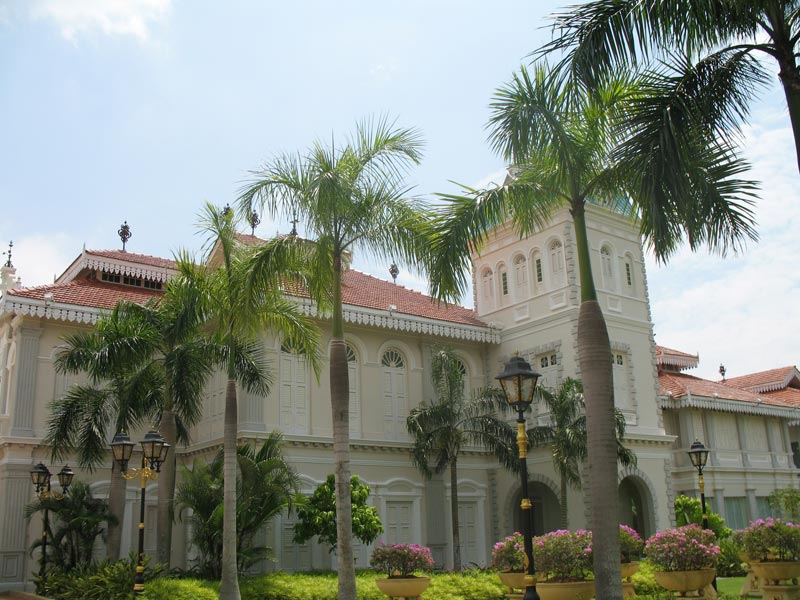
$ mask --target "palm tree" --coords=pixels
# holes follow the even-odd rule
[[[567,378],[555,392],[543,387],[536,388],[539,397],[544,403],[550,418],[550,424],[533,427],[527,430],[528,439],[533,447],[551,446],[553,464],[560,476],[560,494],[561,528],[568,529],[568,485],[580,490],[582,486],[580,465],[588,456],[586,427],[585,406],[582,383],[578,380]],[[625,419],[621,411],[615,409],[615,428],[617,440],[617,460],[623,466],[634,466],[637,461],[636,455],[622,444],[625,431]]]
[[[500,390],[484,390],[478,397],[467,400],[464,396],[464,366],[451,348],[439,347],[433,350],[431,361],[431,374],[437,397],[435,401],[429,403],[423,402],[411,412],[407,420],[408,431],[415,438],[412,450],[412,463],[428,478],[449,468],[451,488],[451,509],[453,568],[458,571],[461,567],[458,509],[458,456],[467,447],[482,447],[495,454],[502,466],[514,472],[519,470],[519,460],[516,452],[515,437],[516,433],[506,420],[498,417],[498,412],[507,406]]]
[[[641,63],[652,64],[656,61],[676,62],[683,69],[688,56],[700,57],[691,68],[722,84],[708,86],[700,91],[718,106],[710,113],[696,112],[698,118],[716,118],[720,110],[731,111],[739,124],[746,119],[749,105],[755,97],[754,88],[762,87],[770,79],[767,64],[757,59],[765,54],[776,62],[795,139],[797,162],[800,169],[800,73],[797,62],[800,37],[800,4],[795,0],[675,0],[668,2],[657,0],[595,0],[575,7],[554,16],[557,38],[539,50],[537,54],[567,51],[562,63],[578,76],[590,82],[615,69]]]
[[[140,332],[140,323],[122,318],[121,312],[114,310],[107,316],[99,320],[92,331],[81,332],[65,337],[65,345],[56,355],[55,368],[58,373],[88,374],[89,383],[72,386],[63,397],[55,400],[51,405],[45,444],[50,446],[52,460],[57,461],[76,453],[79,465],[90,472],[105,462],[108,455],[108,441],[115,431],[129,430],[157,417],[157,390],[161,384],[156,371],[145,366],[149,350],[129,343]],[[126,482],[113,460],[109,493],[109,507],[115,518],[109,525],[107,539],[107,556],[112,560],[119,559],[121,540],[121,525],[124,515]]]
[[[283,435],[279,432],[272,432],[257,449],[254,444],[241,444],[237,450],[240,477],[237,483],[237,559],[239,572],[244,573],[254,564],[268,555],[270,548],[253,545],[254,536],[265,523],[287,508],[291,508],[298,484],[297,474],[286,462],[282,453]],[[191,523],[192,541],[198,548],[203,560],[200,571],[203,577],[219,579],[221,575],[222,552],[223,480],[224,453],[221,449],[210,464],[196,459],[192,469],[182,468],[182,480],[176,495],[176,508],[192,510]]]
[[[309,290],[318,302],[332,301],[332,337],[330,345],[330,381],[337,511],[338,597],[342,600],[356,598],[350,501],[349,406],[348,375],[342,306],[342,277],[351,252],[360,248],[375,258],[387,258],[411,265],[421,253],[419,246],[421,239],[414,233],[421,214],[405,197],[408,191],[402,181],[405,168],[420,161],[421,143],[417,132],[407,129],[396,129],[383,119],[376,123],[358,124],[354,137],[342,146],[318,142],[304,155],[286,155],[278,157],[254,173],[255,179],[242,190],[239,200],[240,209],[248,214],[255,208],[266,210],[272,215],[292,216],[303,221],[314,242],[309,248],[314,255],[310,262],[315,271],[316,290]]]
[[[733,178],[743,167],[729,149],[702,144],[704,131],[680,130],[685,147],[692,150],[693,167],[685,172],[687,197],[676,196],[670,180],[643,180],[637,157],[617,156],[630,121],[630,108],[641,92],[627,76],[608,78],[590,94],[578,80],[566,78],[538,64],[531,75],[525,68],[510,83],[497,91],[492,106],[490,144],[511,164],[506,184],[485,190],[469,190],[465,196],[443,195],[447,201],[431,224],[430,272],[432,296],[443,299],[458,298],[467,288],[466,270],[472,248],[479,252],[489,233],[509,220],[522,237],[546,226],[553,210],[568,206],[573,221],[581,292],[577,336],[578,358],[586,396],[587,437],[595,570],[599,598],[621,598],[618,524],[607,516],[618,514],[615,424],[610,341],[593,280],[585,216],[587,199],[607,207],[623,208],[639,217],[643,232],[661,257],[674,249],[684,230],[690,240],[725,250],[729,244],[736,247],[753,234],[747,198],[741,196],[749,190],[748,183]]]
[[[293,342],[293,346],[309,358],[310,364],[316,369],[318,364],[317,355],[318,332],[310,318],[302,314],[298,306],[283,297],[281,286],[299,272],[291,263],[280,269],[282,258],[286,256],[285,247],[290,241],[278,239],[259,248],[260,259],[255,268],[252,259],[253,253],[237,242],[235,214],[230,210],[219,210],[210,204],[206,204],[200,223],[201,230],[207,234],[208,268],[202,269],[181,261],[182,277],[201,291],[218,350],[216,361],[227,376],[225,401],[223,443],[224,464],[222,556],[220,600],[240,600],[237,564],[237,452],[238,418],[237,382],[250,392],[265,396],[269,393],[271,380],[263,354],[263,345],[257,340],[265,328],[280,332]]]
[[[123,301],[117,304],[107,322],[86,336],[73,336],[69,341],[68,349],[62,353],[57,364],[66,367],[72,357],[71,367],[89,370],[96,367],[87,362],[108,361],[108,369],[123,374],[135,369],[141,376],[140,386],[146,383],[149,387],[145,394],[151,405],[140,407],[159,422],[159,428],[166,441],[175,448],[177,441],[188,442],[186,429],[196,423],[201,414],[203,388],[211,372],[216,351],[202,332],[203,318],[198,289],[179,278],[169,282],[164,298],[154,299],[143,305]],[[162,467],[158,491],[157,544],[158,562],[169,564],[171,547],[172,507],[175,485],[175,455],[173,451]],[[62,453],[68,435],[83,424],[63,402],[82,402],[81,397],[88,391],[79,387],[62,402],[56,402],[48,440],[53,445],[54,453]],[[95,445],[78,444],[82,464],[92,463]],[[108,446],[95,438],[100,456],[104,456]],[[106,418],[103,413],[95,411],[90,417]],[[104,430],[93,427],[89,434]],[[121,385],[128,385],[126,374]]]

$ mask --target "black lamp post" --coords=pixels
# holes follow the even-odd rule
[[[707,463],[709,452],[705,447],[703,443],[696,439],[691,445],[690,450],[687,452],[690,458],[692,465],[698,470],[698,485],[700,494],[702,517],[702,525],[704,529],[709,529],[708,523],[708,519],[704,489],[704,484],[703,469]],[[717,588],[715,576],[712,584],[715,590]]]
[[[128,462],[130,461],[135,444],[124,431],[118,432],[112,441],[111,446],[113,457],[119,466],[122,476],[129,481],[139,476],[141,480],[140,513],[138,543],[138,560],[133,590],[135,595],[141,594],[144,590],[144,569],[143,562],[144,554],[145,506],[146,484],[148,479],[157,479],[161,466],[164,462],[170,446],[155,429],[149,431],[141,442],[142,450],[141,468],[128,468]]]
[[[517,441],[519,452],[522,492],[522,498],[521,503],[524,544],[527,565],[526,572],[526,588],[523,600],[540,600],[536,588],[532,540],[532,507],[528,490],[527,452],[528,442],[525,426],[525,410],[531,405],[536,385],[541,375],[533,371],[529,363],[517,354],[506,363],[503,372],[497,377],[502,387],[506,401],[518,413],[517,424]]]
[[[32,482],[35,487],[37,497],[43,500],[51,499],[56,500],[61,500],[67,492],[71,484],[74,477],[74,471],[66,464],[57,475],[62,491],[61,493],[51,491],[51,485],[50,481],[52,475],[48,468],[40,461],[30,472]],[[42,558],[40,568],[40,577],[44,583],[46,576],[47,546],[47,534],[49,527],[49,511],[45,503],[43,514],[42,551]]]

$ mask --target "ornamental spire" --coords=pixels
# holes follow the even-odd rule
[[[3,255],[7,255],[8,257],[6,262],[4,266],[9,268],[13,268],[12,259],[12,255],[13,241],[10,241],[9,244],[8,250],[7,252],[3,252]]]
[[[117,232],[122,242],[122,252],[126,252],[126,243],[132,236],[130,227],[127,223],[125,220]]]
[[[251,235],[255,236],[255,228],[259,225],[261,221],[257,212],[254,209],[249,216],[248,221],[251,227]]]
[[[395,284],[396,286],[396,281],[397,277],[399,274],[399,269],[396,263],[394,261],[389,268],[389,272],[392,277]]]

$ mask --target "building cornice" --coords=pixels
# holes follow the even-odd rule
[[[771,405],[763,403],[757,403],[727,400],[720,398],[710,398],[693,394],[675,398],[659,396],[660,408],[678,410],[684,408],[692,408],[761,416],[768,416],[796,420],[798,416],[798,409],[790,406],[784,407]]]
[[[100,317],[105,311],[99,308],[52,302],[48,304],[45,300],[11,296],[5,296],[0,299],[0,314],[5,313],[72,322],[91,324],[95,324]]]

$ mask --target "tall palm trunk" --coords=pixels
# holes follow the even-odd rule
[[[236,519],[237,457],[238,408],[237,403],[236,381],[229,371],[226,390],[224,420],[223,448],[224,456],[223,476],[224,480],[223,489],[223,536],[222,571],[219,600],[241,600],[238,582],[237,553]]]
[[[122,528],[124,522],[126,493],[127,481],[123,478],[116,461],[112,461],[112,469],[108,499],[110,512],[116,517],[118,522],[114,524],[109,523],[108,528],[106,542],[106,554],[108,559],[114,561],[118,560],[120,556]]]
[[[786,20],[786,15],[782,5],[772,5],[765,10],[767,20],[769,24],[776,53],[775,57],[779,66],[778,76],[784,91],[796,149],[796,160],[800,171],[800,75],[797,69],[795,44],[792,40],[792,31]]]
[[[453,570],[460,571],[462,567],[461,563],[460,540],[459,508],[458,491],[457,459],[455,456],[450,463],[451,495],[451,519],[452,533],[453,555]]]
[[[593,532],[593,555],[597,600],[622,600],[620,556],[618,525],[618,479],[613,394],[613,378],[610,342],[604,318],[597,297],[592,275],[585,217],[585,207],[582,201],[573,203],[572,210],[581,283],[581,299],[577,337],[578,354],[585,395],[591,512],[591,528]]]
[[[341,256],[337,254],[334,258],[334,269],[332,331],[330,362],[330,379],[334,458],[337,543],[338,600],[356,600],[355,570],[352,547],[352,514],[350,480],[351,476],[349,445],[349,388],[346,352],[343,329]]]
[[[562,475],[560,478],[560,511],[561,529],[568,529],[568,485],[566,477]]]
[[[168,569],[170,564],[173,517],[173,502],[175,489],[176,471],[176,426],[175,415],[171,407],[165,408],[161,418],[159,430],[166,441],[171,447],[161,471],[158,492],[157,527],[157,562],[166,564]]]

